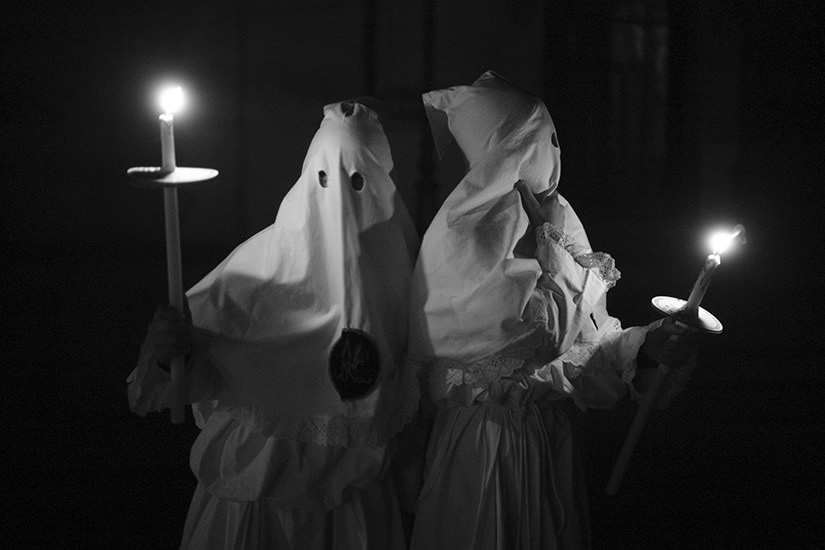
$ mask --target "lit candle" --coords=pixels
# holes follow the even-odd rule
[[[743,233],[744,229],[743,225],[736,225],[731,233],[720,233],[714,234],[711,238],[711,245],[712,253],[708,255],[689,296],[684,308],[686,315],[694,317],[698,315],[699,306],[708,288],[716,270],[721,263],[721,253],[726,250],[735,237]]]
[[[654,299],[655,307],[670,316],[672,320],[697,328],[717,333],[721,331],[721,324],[705,309],[705,314],[715,322],[715,326],[699,319],[699,305],[707,289],[716,270],[721,263],[721,253],[726,250],[733,240],[741,234],[741,241],[745,242],[744,227],[738,223],[730,233],[716,233],[711,238],[711,253],[707,257],[700,273],[687,301],[680,310],[678,305],[671,308],[670,304],[677,303],[681,304],[682,300],[661,296]],[[669,373],[670,367],[664,363],[659,363],[649,383],[638,410],[612,471],[606,487],[606,493],[611,496],[616,494],[632,454],[649,415],[658,399],[659,394]],[[670,340],[674,339],[676,335],[670,335]]]
[[[715,253],[708,255],[697,279],[692,289],[688,299],[685,305],[685,310],[688,315],[693,316],[698,315],[698,308],[708,288],[714,274],[721,262],[720,254]]]
[[[179,86],[164,91],[161,96],[161,103],[164,113],[159,115],[162,153],[162,172],[166,173],[170,173],[174,171],[176,167],[174,136],[174,121],[173,112],[177,110],[182,104],[182,90]]]

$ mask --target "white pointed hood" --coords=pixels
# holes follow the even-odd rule
[[[553,122],[542,100],[488,71],[470,86],[457,86],[424,94],[423,98],[438,147],[442,149],[446,138],[445,123],[467,159],[470,169],[438,211],[425,235],[413,278],[410,353],[419,359],[445,358],[468,363],[487,357],[523,336],[529,328],[522,320],[522,313],[541,273],[538,261],[528,258],[516,258],[512,252],[529,225],[514,184],[521,179],[528,183],[535,194],[557,189],[561,169],[560,151]]]
[[[307,152],[301,176],[283,200],[274,223],[235,249],[225,260],[187,293],[194,324],[234,340],[235,345],[217,346],[216,355],[228,390],[218,397],[221,405],[250,407],[271,422],[301,423],[300,418],[310,418],[314,426],[330,424],[351,434],[363,432],[366,424],[379,440],[385,439],[389,430],[381,416],[391,416],[384,408],[396,405],[393,391],[402,391],[397,370],[402,363],[406,349],[409,280],[418,243],[414,228],[389,174],[393,165],[389,146],[376,113],[358,102],[343,102],[326,106],[322,123]]]

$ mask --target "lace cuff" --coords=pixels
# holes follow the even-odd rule
[[[596,272],[604,282],[607,290],[612,288],[621,277],[621,272],[615,266],[615,261],[609,254],[601,252],[592,252],[573,257],[577,262],[585,268],[596,269]]]
[[[536,228],[536,238],[539,245],[552,241],[563,247],[575,260],[581,266],[588,269],[593,269],[605,283],[606,289],[612,288],[621,277],[621,273],[615,266],[615,261],[609,254],[602,252],[594,252],[590,249],[576,242],[559,227],[547,222],[540,227]]]
[[[141,349],[137,364],[127,379],[127,397],[130,408],[134,413],[144,417],[147,413],[160,412],[169,408],[171,400],[171,379],[168,367],[158,362],[156,357],[144,342]],[[212,391],[211,379],[204,373],[205,369],[199,362],[201,358],[197,351],[193,351],[186,355],[186,402],[190,403],[207,397]]]
[[[559,227],[547,222],[541,226],[536,228],[536,240],[539,245],[552,241],[558,244],[567,250],[574,258],[591,251],[588,248],[581,245],[575,241]]]

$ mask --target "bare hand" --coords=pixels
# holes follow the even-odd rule
[[[521,197],[523,206],[528,215],[528,219],[533,227],[539,227],[547,222],[558,227],[563,228],[565,219],[564,208],[558,199],[558,194],[557,190],[545,194],[540,196],[540,200],[533,194],[530,188],[523,180],[519,180],[515,185]]]
[[[170,306],[159,306],[147,330],[146,343],[158,361],[163,364],[169,364],[174,357],[188,354],[192,349],[192,341],[191,326],[175,308]]]
[[[682,324],[666,320],[661,326],[647,333],[642,349],[649,359],[676,369],[683,365],[695,355],[696,351],[695,341],[697,333],[695,329]]]

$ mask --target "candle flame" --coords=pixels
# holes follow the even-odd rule
[[[163,91],[160,96],[160,102],[165,114],[170,117],[174,112],[179,111],[183,103],[183,95],[181,86],[168,88]]]
[[[736,224],[730,233],[722,232],[713,234],[710,239],[711,248],[714,255],[718,255],[727,250],[735,239],[739,236],[742,243],[746,243],[745,230],[744,225]]]

